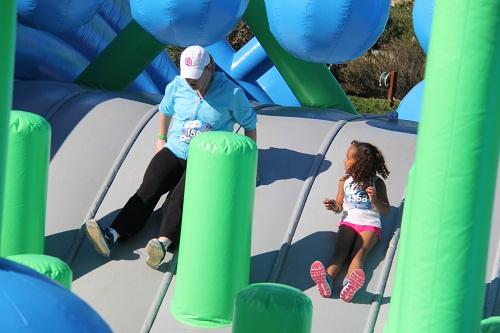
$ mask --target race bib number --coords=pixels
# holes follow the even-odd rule
[[[344,189],[345,193],[346,202],[352,207],[360,209],[368,210],[372,208],[370,200],[366,190],[359,187],[346,186]]]
[[[190,142],[192,138],[203,132],[209,131],[213,128],[207,123],[203,122],[199,120],[194,120],[190,121],[187,121],[183,126],[180,138],[181,141],[188,143]]]
[[[371,203],[367,194],[365,191],[360,191],[350,196],[348,200],[352,202],[355,208],[362,209],[371,209]]]

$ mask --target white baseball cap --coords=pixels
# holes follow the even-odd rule
[[[210,62],[210,55],[204,48],[200,46],[195,45],[187,47],[181,54],[180,61],[180,76],[184,78],[196,80],[200,78],[205,68]]]

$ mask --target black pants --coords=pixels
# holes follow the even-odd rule
[[[177,157],[168,148],[164,148],[153,157],[146,170],[142,183],[136,193],[131,197],[110,226],[119,233],[121,237],[127,238],[138,232],[146,223],[162,195],[169,192],[165,201],[162,207],[162,216],[159,236],[164,236],[175,242],[179,239],[181,221],[184,195],[184,190],[186,161]]]

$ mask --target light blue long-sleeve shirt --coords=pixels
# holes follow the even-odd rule
[[[166,86],[165,95],[159,106],[159,110],[167,116],[172,117],[165,146],[173,152],[178,158],[187,159],[188,147],[190,140],[199,133],[210,130],[217,131],[233,131],[234,124],[238,122],[245,130],[252,130],[256,128],[256,114],[241,88],[237,86],[227,78],[225,74],[220,72],[215,72],[209,89],[201,99],[184,78],[177,76]]]

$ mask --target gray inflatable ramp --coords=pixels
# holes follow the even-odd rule
[[[268,281],[288,284],[305,292],[312,299],[314,308],[312,332],[382,332],[387,316],[393,283],[394,265],[408,172],[413,162],[416,140],[417,123],[391,120],[384,117],[360,117],[333,110],[319,110],[270,106],[255,106],[258,111],[259,183],[256,189],[252,242],[251,283]],[[172,318],[169,307],[176,284],[176,255],[170,252],[159,270],[152,270],[145,263],[144,245],[158,232],[160,211],[156,210],[144,229],[126,242],[119,242],[108,259],[99,256],[84,236],[81,226],[89,218],[95,217],[107,226],[139,185],[146,167],[154,153],[158,119],[157,104],[162,97],[92,90],[69,84],[17,81],[15,85],[14,108],[45,115],[52,127],[52,147],[49,180],[45,253],[67,260],[74,272],[73,291],[91,305],[105,319],[115,332],[231,332],[231,327],[216,329],[201,329],[183,325]],[[366,263],[367,283],[350,304],[344,303],[338,297],[342,275],[337,279],[333,297],[328,299],[321,298],[309,276],[309,266],[315,260],[328,261],[335,243],[339,216],[325,210],[321,205],[322,198],[335,196],[339,177],[343,174],[343,162],[348,145],[354,139],[373,143],[382,150],[391,174],[386,181],[391,209],[390,215],[384,218],[382,238],[370,254]],[[498,314],[499,228],[500,199],[497,192],[490,245],[486,286],[485,313]]]

